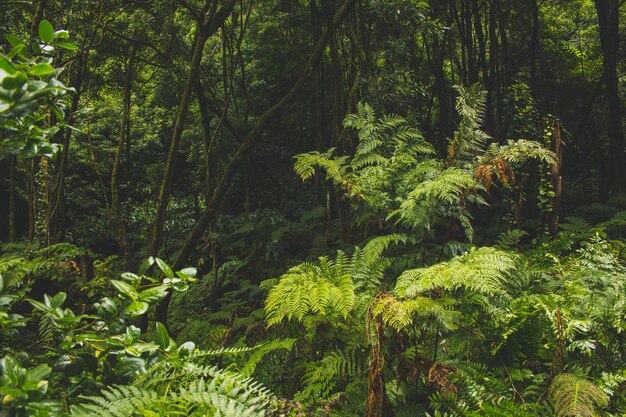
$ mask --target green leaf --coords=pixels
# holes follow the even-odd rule
[[[131,316],[139,316],[147,312],[148,309],[150,305],[146,302],[142,301],[133,301],[126,307],[125,312],[129,314]]]
[[[37,54],[41,54],[43,51],[39,43],[35,40],[34,40],[32,41],[31,42],[31,47],[33,51]]]
[[[10,74],[14,74],[18,71],[16,69],[9,58],[3,54],[0,53],[0,69],[4,70],[6,73]]]
[[[195,349],[195,343],[190,341],[183,343],[178,349],[178,351],[181,357],[186,357],[191,356],[193,352]]]
[[[2,85],[5,89],[10,90],[19,90],[29,78],[23,72],[19,71],[14,74],[6,77],[2,81]]]
[[[152,351],[157,350],[159,346],[155,344],[151,343],[138,342],[131,344],[133,345],[125,347],[125,351],[129,354],[133,356],[139,356],[143,353],[147,351]]]
[[[143,301],[147,302],[152,305],[157,303],[167,296],[168,288],[169,287],[162,285],[156,287],[150,288],[141,292],[139,295],[139,299]]]
[[[51,74],[55,72],[55,70],[50,64],[46,63],[39,63],[30,68],[29,73],[36,76],[40,76],[47,75]]]
[[[170,337],[168,333],[167,329],[162,323],[158,322],[156,322],[156,341],[159,346],[161,349],[165,349],[169,346],[170,342]]]
[[[77,334],[75,338],[77,342],[88,341],[93,341],[100,340],[103,338],[97,334],[93,332],[87,332],[85,333]]]
[[[59,30],[54,33],[54,38],[59,39],[68,39],[69,37],[69,32],[66,30]]]
[[[54,30],[52,25],[49,21],[44,19],[39,23],[39,27],[38,31],[40,39],[45,43],[49,44],[53,42],[54,38]]]
[[[22,45],[24,44],[22,40],[15,36],[10,34],[5,34],[5,38],[10,44],[13,48],[18,47],[16,46]]]
[[[143,261],[139,268],[139,272],[138,270],[139,275],[144,275],[150,267],[154,264],[155,260],[155,258],[154,257],[150,257]]]
[[[46,364],[41,364],[37,366],[28,370],[26,376],[25,384],[32,384],[36,386],[39,382],[49,375],[52,369]]]
[[[145,362],[143,359],[136,357],[122,357],[118,362],[117,366],[115,368],[115,374],[119,376],[127,376],[132,374],[140,370],[145,370]]]
[[[20,54],[25,47],[26,46],[22,44],[15,47],[8,53],[7,57],[11,59],[12,59],[19,54]]]
[[[193,267],[188,267],[186,268],[185,268],[180,271],[181,273],[190,277],[195,277],[197,274],[197,268]]]
[[[65,292],[59,292],[49,299],[49,304],[51,308],[57,308],[62,306],[65,301],[67,296]]]
[[[79,47],[76,45],[72,43],[66,42],[57,42],[56,45],[67,50],[73,50],[71,51],[78,50],[79,50]]]
[[[134,301],[138,300],[139,296],[137,290],[128,284],[122,281],[116,280],[112,280],[111,283],[113,284],[120,294]]]
[[[155,258],[155,260],[160,270],[165,274],[167,278],[172,278],[174,277],[174,273],[172,269],[165,262],[159,258]]]
[[[43,303],[35,300],[29,299],[26,300],[36,309],[44,312],[48,312],[50,309],[50,307],[49,307]]]
[[[140,281],[140,277],[137,275],[133,273],[129,272],[126,272],[121,274],[121,277],[127,280],[133,284],[138,284]]]
[[[97,307],[98,315],[105,320],[114,317],[118,312],[118,307],[116,303],[112,300],[108,298],[103,298],[100,302]]]
[[[0,370],[2,370],[3,377],[9,380],[13,384],[18,386],[22,384],[26,375],[26,370],[19,365],[11,356],[6,356],[0,360]]]

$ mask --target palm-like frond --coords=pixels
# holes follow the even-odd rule
[[[556,413],[558,417],[593,417],[597,415],[596,409],[608,405],[608,395],[603,391],[588,380],[572,374],[559,374],[553,380],[549,391]]]
[[[430,290],[437,288],[452,290],[462,287],[486,294],[492,294],[500,290],[506,278],[515,268],[516,264],[514,256],[506,252],[489,247],[485,247],[469,251],[464,255],[456,257],[449,261],[437,264],[430,267],[408,270],[400,275],[395,292],[402,297],[411,298]]]
[[[134,384],[113,386],[102,391],[99,396],[85,397],[83,403],[72,406],[72,415],[89,417],[166,416],[186,415],[195,416],[203,416],[208,415],[238,417],[264,417],[269,395],[268,391],[259,383],[235,373],[220,370],[216,368],[197,365],[190,361],[181,366],[166,364],[149,370],[149,377],[137,380]]]
[[[364,306],[383,276],[388,263],[382,254],[385,249],[391,245],[405,242],[409,239],[400,233],[371,239],[363,249],[356,247],[352,255],[348,255],[339,250],[334,260],[324,257],[319,258],[317,263],[303,263],[292,268],[280,278],[279,282],[270,290],[265,304],[266,320],[269,326],[280,323],[283,319],[301,321],[309,314],[322,316],[346,318],[352,313],[357,303]],[[356,293],[357,289],[361,295],[357,301]]]

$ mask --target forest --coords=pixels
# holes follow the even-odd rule
[[[626,167],[624,129],[626,102],[626,0],[0,0],[0,417],[92,416],[367,417],[617,417],[626,415]]]

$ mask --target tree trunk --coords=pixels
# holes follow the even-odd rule
[[[132,266],[132,255],[129,246],[125,222],[121,212],[121,204],[119,194],[119,177],[122,158],[126,148],[126,144],[128,140],[128,127],[130,123],[131,99],[132,84],[134,75],[133,68],[135,52],[133,48],[130,56],[125,63],[125,71],[123,92],[122,109],[120,123],[118,147],[116,152],[112,169],[110,187],[111,201],[109,214],[111,225],[114,231],[114,237],[120,248],[126,261],[127,266]]]
[[[31,31],[30,29],[32,39],[38,39],[38,29],[39,23],[43,20],[45,8],[46,8],[47,0],[39,0],[36,7],[31,26]]]
[[[620,108],[620,102],[618,84],[617,63],[619,44],[619,0],[594,0],[599,23],[599,28],[603,59],[604,78],[609,108],[609,124],[608,128],[610,140],[607,162],[610,167],[610,188],[614,194],[626,191],[626,186],[624,174],[624,144]]]
[[[51,203],[49,213],[51,238],[53,242],[58,242],[63,239],[64,231],[64,199],[66,168],[67,168],[72,129],[66,128],[64,134],[62,149],[57,156],[57,160],[55,176],[51,193]],[[86,66],[87,58],[85,52],[78,57],[78,67],[75,78],[70,75],[70,86],[74,87],[76,91],[72,98],[72,102],[69,113],[70,117],[77,111],[80,99],[84,74],[86,70]],[[69,119],[68,124],[74,122]]]
[[[37,213],[36,185],[35,176],[35,167],[36,169],[35,159],[33,158],[30,162],[27,173],[28,185],[28,210],[29,214],[28,231],[28,237],[29,243],[33,243],[35,238],[36,233]]]
[[[554,194],[550,202],[551,210],[548,217],[548,227],[550,232],[553,237],[556,237],[558,233],[559,215],[559,206],[562,190],[562,179],[561,175],[562,163],[562,149],[561,130],[559,121],[555,120],[552,127],[551,146],[551,150],[556,154],[556,160],[551,167],[551,183]]]
[[[9,214],[8,219],[8,242],[15,242],[16,238],[16,218],[15,220],[16,210],[15,206],[16,204],[16,157],[11,157],[10,163],[9,184],[9,203],[8,210]]]
[[[537,0],[531,0],[530,2],[532,19],[532,30],[530,39],[529,50],[530,67],[529,70],[530,86],[533,97],[537,98],[538,91],[537,90],[537,54],[539,46],[539,5]]]

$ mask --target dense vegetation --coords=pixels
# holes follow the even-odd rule
[[[624,1],[612,0],[327,0],[300,2],[284,0],[28,0],[0,2],[0,357],[0,416],[364,416],[368,417],[539,416],[626,416],[626,165],[623,133]]]

